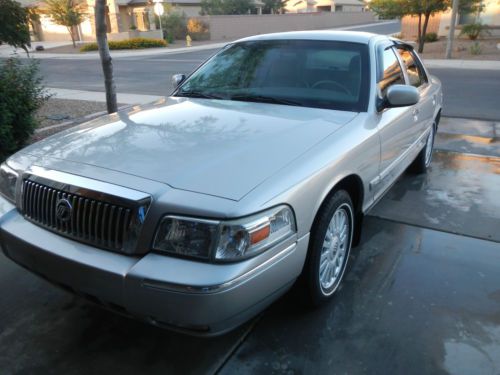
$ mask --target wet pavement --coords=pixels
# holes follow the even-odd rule
[[[428,174],[421,176],[404,175],[365,220],[361,245],[355,249],[342,288],[331,303],[313,311],[304,306],[297,290],[293,290],[257,318],[230,334],[214,339],[198,339],[171,333],[106,311],[58,289],[17,266],[0,254],[0,374],[81,374],[111,372],[127,374],[145,373],[192,374],[218,373],[225,374],[320,374],[324,373],[375,374],[500,374],[500,194],[500,162],[498,144],[498,123],[444,118],[441,125],[432,166]]]

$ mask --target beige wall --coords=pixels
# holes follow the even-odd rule
[[[410,16],[406,16],[402,18],[401,29],[401,33],[404,39],[416,40],[418,36],[418,17]],[[427,34],[432,32],[437,33],[439,32],[441,17],[441,13],[431,16],[427,29]],[[422,17],[422,23],[424,21]]]
[[[317,13],[306,13],[275,15],[252,15],[230,16],[205,16],[199,18],[210,24],[210,28],[211,40],[232,40],[238,38],[259,34],[288,31],[306,30],[325,29],[367,23],[375,21],[374,15],[370,12],[319,12]]]
[[[500,27],[500,0],[483,0],[483,4],[484,8],[480,15],[478,20],[483,23],[497,28],[493,30],[491,30],[491,34],[496,36],[500,35],[500,31],[497,27]],[[448,35],[450,22],[451,18],[451,10],[442,14],[441,21],[439,29],[439,36],[444,36]],[[461,32],[457,29],[457,33]]]

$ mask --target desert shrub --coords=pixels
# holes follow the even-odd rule
[[[433,32],[429,32],[428,34],[427,32],[424,38],[426,43],[427,42],[430,43],[430,42],[434,42],[438,40],[438,36],[437,33]]]
[[[480,35],[485,34],[489,34],[489,31],[487,30],[487,26],[484,25],[480,23],[471,23],[473,24],[469,24],[463,25],[461,30],[460,35],[467,35],[467,37],[471,40],[476,40]]]
[[[36,111],[49,97],[42,84],[42,79],[39,74],[38,63],[33,60],[29,60],[23,64],[18,58],[11,58],[0,63],[0,161],[24,146],[30,138],[38,124],[34,116]]]
[[[482,51],[482,49],[480,43],[476,41],[469,47],[469,52],[473,55],[480,55]]]
[[[210,37],[208,24],[198,19],[194,18],[190,18],[187,23],[187,31],[193,40],[208,40]]]
[[[109,41],[108,44],[110,50],[131,49],[156,48],[154,47],[165,47],[169,44],[164,40],[160,39],[146,38],[130,38],[132,39],[117,41]],[[94,51],[98,50],[98,46],[96,42],[83,45],[80,49],[81,52]]]
[[[184,14],[176,11],[172,11],[172,12],[168,14],[164,14],[161,19],[164,32],[164,36],[169,35],[174,39],[185,39],[187,33],[186,18]]]

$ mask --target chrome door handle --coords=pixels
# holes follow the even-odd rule
[[[415,122],[418,121],[418,117],[420,110],[418,108],[414,108],[412,112],[413,118]]]

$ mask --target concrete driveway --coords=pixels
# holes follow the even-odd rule
[[[214,339],[196,339],[168,332],[113,314],[62,291],[27,272],[0,255],[0,374],[85,374],[92,373],[231,374],[319,374],[323,373],[376,374],[402,373],[409,374],[500,374],[500,201],[498,197],[500,170],[498,123],[490,122],[465,123],[458,119],[444,118],[442,124],[431,170],[424,176],[404,175],[365,220],[362,243],[353,253],[349,270],[341,289],[331,304],[315,310],[305,308],[296,291],[290,292],[257,318],[230,334]]]

